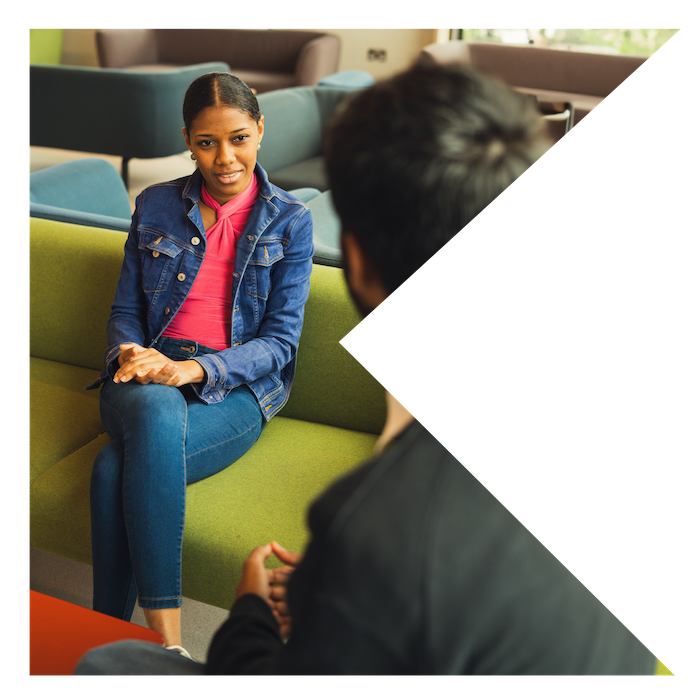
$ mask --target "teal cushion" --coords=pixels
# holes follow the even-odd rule
[[[273,171],[268,174],[270,182],[285,190],[309,187],[324,191],[328,189],[327,180],[324,169],[324,159],[320,156],[316,156],[299,162]]]
[[[282,169],[315,159],[320,159],[323,152],[323,133],[328,121],[342,101],[356,90],[347,88],[331,87],[302,86],[269,91],[257,96],[260,110],[264,117],[266,131],[261,150],[258,154],[258,160],[270,177],[271,181],[278,184],[273,175]],[[316,184],[294,180],[296,184],[278,185],[284,188],[308,186],[315,187],[323,191],[328,188],[317,186],[326,180],[319,177],[322,173],[320,168],[315,166],[313,173]]]
[[[340,243],[340,234],[341,226],[339,218],[336,213],[332,201],[331,192],[327,191],[309,201],[308,205],[312,215],[314,239],[314,263],[330,265],[341,267],[342,263]]]
[[[30,174],[30,204],[42,204],[75,211],[131,220],[132,211],[128,193],[120,174],[108,161],[98,158],[84,158],[65,162]]]

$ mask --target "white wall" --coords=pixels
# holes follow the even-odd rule
[[[392,75],[408,67],[417,57],[423,47],[436,41],[437,30],[433,29],[317,29],[313,30],[336,34],[341,38],[342,44],[339,70],[365,70],[378,79]],[[386,62],[372,62],[367,59],[368,49],[380,49],[386,51]]]

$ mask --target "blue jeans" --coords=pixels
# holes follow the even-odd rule
[[[135,382],[116,384],[109,377],[101,388],[100,403],[102,422],[112,441],[101,450],[94,463],[90,487],[93,569],[93,609],[129,621],[138,595],[140,607],[155,609],[181,607],[181,559],[185,514],[186,485],[215,474],[239,459],[259,438],[265,422],[254,394],[244,385],[233,390],[219,403],[205,405],[187,385],[178,388],[155,384],[142,385]],[[192,342],[162,339],[156,347],[164,354],[176,361],[215,351]]]

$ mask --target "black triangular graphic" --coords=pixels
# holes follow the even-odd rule
[[[684,363],[684,329],[695,324],[678,310],[689,293],[683,275],[691,221],[680,213],[693,179],[688,153],[694,125],[687,83],[688,39],[680,32],[527,173],[430,260],[343,340],[345,347],[511,510],[638,638],[667,661],[675,645],[668,621],[674,617],[671,570],[670,475],[688,460],[679,453],[687,414],[680,412],[676,392],[687,383],[688,363]]]

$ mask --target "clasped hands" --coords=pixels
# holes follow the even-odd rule
[[[268,544],[254,549],[243,565],[242,572],[242,577],[236,591],[236,598],[251,593],[257,595],[267,602],[280,628],[280,634],[283,639],[288,639],[291,633],[292,621],[287,604],[287,583],[292,573],[301,561],[303,555],[287,551],[275,541]],[[269,569],[265,567],[265,560],[274,553],[285,566]]]
[[[118,359],[120,367],[115,373],[113,382],[118,383],[124,383],[133,380],[141,384],[153,383],[176,387],[182,386],[186,384],[201,382],[205,376],[203,367],[194,360],[188,360],[176,362],[153,348],[147,349],[135,343],[124,343],[119,346],[121,351]]]

